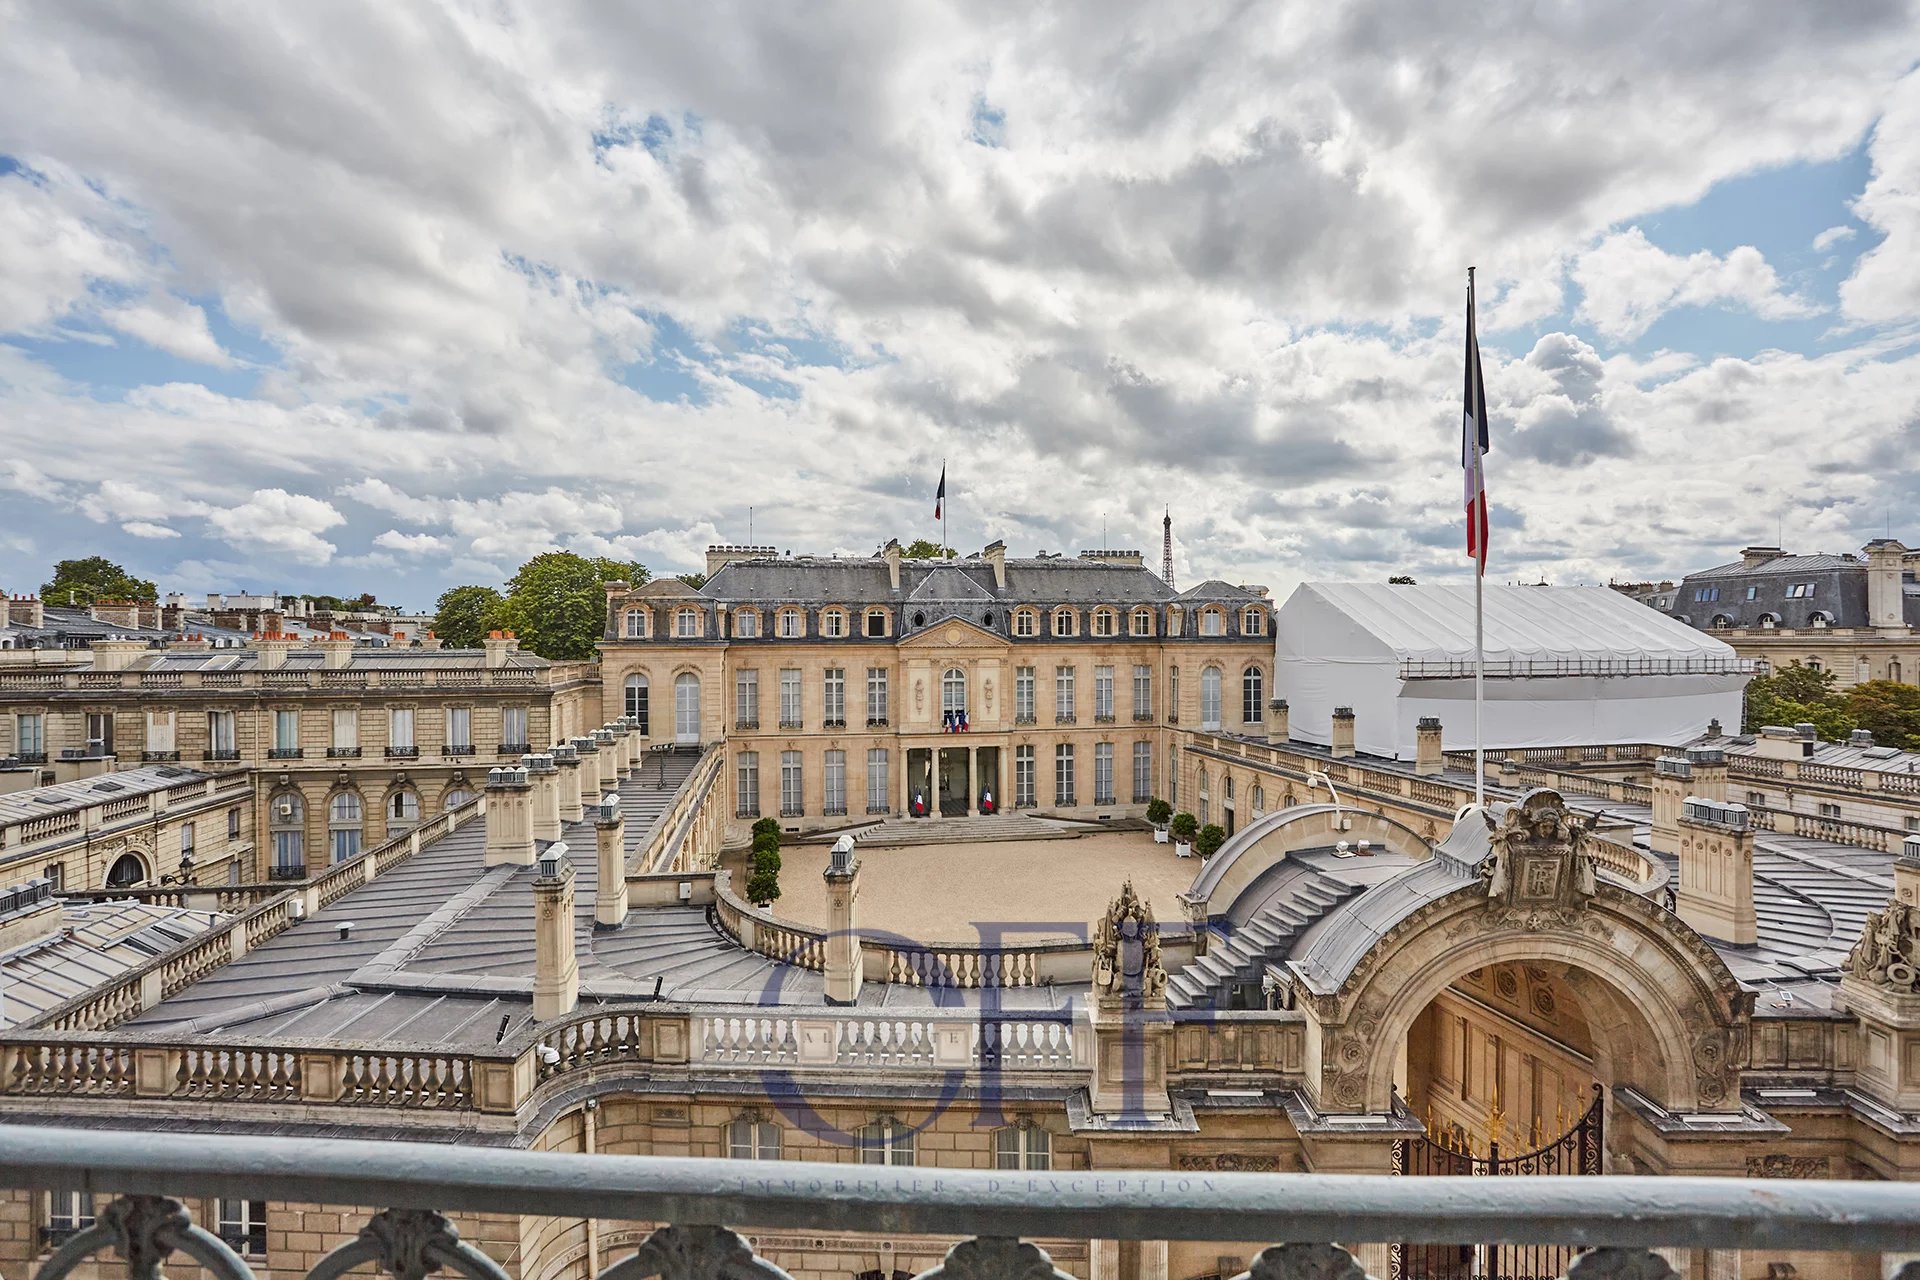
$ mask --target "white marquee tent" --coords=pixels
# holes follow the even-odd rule
[[[1697,736],[1716,718],[1729,728],[1740,725],[1746,672],[1731,646],[1606,587],[1555,588],[1485,585],[1485,744],[1489,749],[1638,742],[1678,743]],[[1291,735],[1308,742],[1328,744],[1334,707],[1353,707],[1359,751],[1411,760],[1419,718],[1439,717],[1446,750],[1470,749],[1473,744],[1474,605],[1472,584],[1435,586],[1323,583],[1299,586],[1277,613],[1274,695],[1289,700]]]

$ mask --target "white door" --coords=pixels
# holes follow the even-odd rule
[[[701,739],[700,685],[697,677],[689,673],[678,676],[675,681],[675,744],[698,745]]]

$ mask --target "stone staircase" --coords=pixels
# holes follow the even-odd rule
[[[1301,933],[1337,905],[1360,892],[1361,888],[1311,870],[1290,882],[1283,893],[1260,908],[1245,924],[1229,933],[1213,931],[1207,953],[1171,977],[1168,986],[1169,1004],[1174,1008],[1221,1008],[1231,984],[1258,983],[1269,968],[1281,976],[1279,964]]]
[[[671,807],[680,788],[699,762],[700,756],[696,751],[648,753],[636,775],[622,780],[617,788],[625,824],[625,845],[630,856],[644,846],[661,816]]]
[[[1084,831],[1054,825],[1022,813],[927,819],[889,818],[854,832],[857,843],[863,847],[872,848],[971,843],[990,843],[1033,840],[1074,839]],[[1090,825],[1086,830],[1098,830]]]

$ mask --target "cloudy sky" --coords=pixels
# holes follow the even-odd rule
[[[690,570],[713,541],[756,541],[804,551],[866,554],[887,537],[927,535],[940,460],[947,461],[953,541],[965,551],[1001,537],[1017,552],[1138,545],[1157,561],[1160,511],[1173,508],[1180,572],[1288,587],[1299,579],[1462,576],[1458,423],[1465,266],[1476,263],[1493,418],[1494,576],[1567,582],[1681,573],[1753,540],[1846,551],[1886,528],[1920,544],[1920,12],[1900,0],[1525,3],[842,4],[305,3],[296,5],[0,0],[0,589],[31,590],[59,557],[103,552],[171,590],[316,589],[426,605],[447,584],[500,581],[526,555],[556,546]]]

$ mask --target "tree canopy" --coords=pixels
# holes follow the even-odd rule
[[[917,538],[903,548],[902,554],[905,559],[944,559],[953,558],[956,554],[952,548],[944,548],[932,541],[924,538]]]
[[[434,628],[435,633],[446,645],[457,648],[478,648],[507,600],[499,590],[489,586],[467,585],[454,587],[441,594],[437,601]]]
[[[131,600],[151,603],[157,601],[157,588],[153,582],[132,577],[120,566],[101,556],[92,556],[81,559],[60,560],[55,566],[52,580],[40,586],[40,596],[46,604],[85,607],[102,600]]]
[[[603,583],[619,579],[636,584],[648,581],[649,571],[639,563],[584,557],[571,552],[556,551],[539,554],[521,566],[507,584],[504,601],[489,619],[489,629],[513,630],[525,648],[552,661],[590,660],[603,633],[607,605]]]
[[[1920,750],[1920,687],[1884,680],[1863,682],[1843,691],[1837,690],[1834,673],[1794,663],[1751,681],[1746,690],[1745,716],[1747,731],[1756,732],[1765,725],[1813,724],[1822,740],[1842,740],[1855,728],[1871,730],[1877,744]]]

